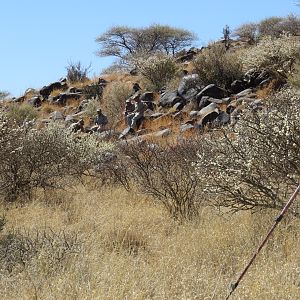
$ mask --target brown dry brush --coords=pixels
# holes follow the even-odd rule
[[[77,139],[68,131],[56,125],[52,124],[45,128],[38,130],[25,126],[17,126],[2,118],[0,121],[0,197],[8,202],[15,201],[19,199],[23,201],[32,199],[33,192],[38,189],[61,189],[67,186],[72,186],[81,181],[83,175],[86,174],[101,160],[104,148],[97,144],[96,138],[90,137]]]
[[[198,182],[193,165],[197,158],[197,149],[196,144],[190,141],[186,141],[173,145],[168,145],[164,147],[152,143],[147,141],[136,143],[129,143],[121,147],[122,156],[127,160],[127,171],[133,181],[141,191],[152,196],[156,199],[161,202],[168,212],[174,219],[181,220],[187,220],[192,219],[198,215],[198,210],[201,203],[197,196],[199,187]]]

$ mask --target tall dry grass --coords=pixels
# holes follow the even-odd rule
[[[0,268],[0,299],[7,299],[223,299],[227,294],[230,283],[236,279],[238,274],[249,259],[274,219],[274,212],[251,213],[245,212],[233,215],[222,215],[211,209],[204,208],[197,222],[178,225],[164,214],[164,210],[152,200],[134,192],[128,193],[121,189],[107,189],[100,191],[78,187],[76,191],[65,193],[48,193],[46,201],[39,199],[32,203],[21,207],[6,207],[6,224],[0,235],[2,241],[4,236],[13,230],[23,232],[30,236],[35,236],[37,232],[50,231],[61,236],[62,231],[68,237],[76,236],[76,248],[69,242],[71,250],[60,260],[55,259],[61,248],[60,243],[45,247],[34,256],[9,273]],[[299,236],[300,220],[289,218],[281,223],[272,239],[261,253],[231,299],[300,299],[300,258],[299,253],[300,241]],[[54,258],[44,255],[44,253],[53,253]],[[0,241],[0,249],[4,245]]]

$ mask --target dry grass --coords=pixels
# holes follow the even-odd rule
[[[257,98],[262,99],[266,99],[273,93],[276,88],[278,84],[279,83],[275,80],[272,80],[267,86],[262,88],[258,90],[257,89],[256,95],[257,93]]]
[[[51,92],[50,96],[55,97],[60,95],[64,90],[65,89],[55,89]]]
[[[207,208],[203,210],[198,222],[179,226],[166,216],[161,208],[148,199],[136,193],[126,193],[121,189],[96,191],[79,188],[76,192],[65,194],[47,194],[47,202],[37,201],[26,206],[9,208],[6,215],[7,222],[1,236],[13,229],[21,228],[33,236],[39,230],[51,228],[53,232],[64,232],[69,235],[77,235],[81,250],[69,253],[67,258],[58,262],[56,268],[42,255],[38,255],[23,265],[18,271],[7,275],[0,270],[0,299],[224,299],[231,281],[235,280],[237,276],[254,251],[274,219],[274,212],[253,215],[247,212],[229,216],[222,216]],[[231,299],[300,299],[300,282],[299,231],[300,221],[289,219],[281,224],[269,244],[262,252]]]

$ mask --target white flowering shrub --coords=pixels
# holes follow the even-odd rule
[[[143,77],[149,87],[157,91],[161,90],[164,87],[175,78],[178,70],[178,67],[174,58],[170,56],[161,54],[159,55],[152,55],[147,58],[143,57],[136,61],[136,64],[140,73]]]
[[[215,84],[220,86],[225,87],[231,84],[235,79],[239,79],[242,75],[242,66],[240,58],[237,53],[231,53],[227,51],[223,45],[213,44],[207,49],[201,52],[193,61],[193,66],[195,71],[199,76],[200,82],[205,85],[211,84]]]
[[[245,71],[254,68],[261,70],[261,69],[265,69],[272,72],[283,71],[288,71],[286,66],[290,64],[289,69],[293,62],[299,57],[300,49],[300,44],[297,40],[292,37],[286,36],[282,36],[279,38],[274,38],[270,36],[266,36],[261,39],[257,45],[252,47],[245,50],[242,56],[243,66]]]
[[[75,138],[73,134],[56,125],[52,124],[48,127],[38,130],[25,127],[12,126],[2,117],[0,121],[0,196],[7,201],[14,201],[18,199],[24,201],[31,198],[33,191],[37,188],[47,189],[48,188],[61,188],[69,184],[74,184],[83,174],[88,172],[94,168],[99,162],[103,153],[110,149],[110,145],[103,143],[99,143],[94,136],[86,136],[81,139]]]
[[[202,143],[199,144],[199,159],[196,166],[199,178],[205,187],[203,192],[218,205],[228,207],[234,210],[260,208],[266,208],[281,209],[299,181],[300,171],[300,96],[291,90],[285,90],[272,97],[269,108],[256,113],[245,113],[238,123],[235,133],[224,130],[222,137],[211,136],[211,138],[202,139]]]

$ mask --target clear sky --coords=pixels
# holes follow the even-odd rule
[[[153,0],[149,1],[135,0],[47,0],[0,0],[1,7],[0,28],[0,90],[5,90],[16,96],[20,96],[28,87],[39,88],[66,75],[66,67],[68,63],[80,61],[85,65],[92,64],[90,76],[99,75],[102,69],[111,64],[113,58],[101,58],[94,55],[98,48],[95,38],[114,25],[125,25],[133,27],[141,27],[150,25],[155,23],[188,29],[196,33],[199,38],[195,46],[200,46],[221,37],[223,27],[227,24],[232,29],[243,23],[259,21],[266,17],[275,16],[286,16],[290,13],[300,14],[300,8],[294,5],[295,0],[206,0]]]

